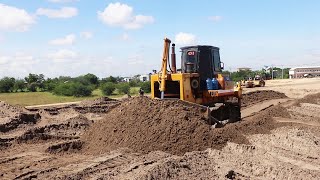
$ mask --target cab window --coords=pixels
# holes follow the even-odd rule
[[[213,58],[212,61],[213,59],[214,71],[221,71],[221,67],[220,58],[219,51],[217,50],[212,50],[213,57],[212,55]]]

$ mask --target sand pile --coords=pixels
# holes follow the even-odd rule
[[[111,109],[119,105],[121,103],[117,100],[108,98],[109,97],[102,97],[97,99],[91,100],[86,100],[82,101],[79,105],[71,107],[74,109],[78,112],[82,114],[89,113],[105,113],[109,111]]]
[[[320,104],[320,93],[315,93],[317,94],[311,94],[304,97],[295,101],[297,102],[296,105],[297,105],[301,103],[307,103]]]
[[[262,90],[264,91],[259,91],[249,92],[245,94],[243,94],[242,105],[242,107],[245,107],[250,106],[254,104],[256,104],[260,102],[268,100],[277,99],[288,98],[284,93],[278,92],[271,90]]]
[[[107,97],[100,97],[102,98],[98,98],[93,100],[85,100],[83,101],[78,105],[83,106],[92,106],[101,105],[114,103],[118,102],[118,100],[109,98]]]
[[[31,113],[27,111],[21,107],[17,106],[13,106],[6,103],[2,101],[0,101],[0,132],[7,132],[12,130],[20,126],[27,124],[35,124],[40,117],[38,113]]]
[[[24,110],[21,107],[15,106],[10,105],[3,101],[0,101],[0,122],[4,119],[15,116],[16,115],[22,112]]]
[[[257,119],[227,125],[226,127],[219,129],[214,129],[206,123],[206,120],[202,110],[199,107],[188,104],[178,100],[164,100],[166,101],[155,100],[145,97],[137,97],[123,102],[117,107],[113,109],[106,115],[105,119],[95,123],[84,135],[81,139],[85,142],[84,147],[84,152],[96,154],[103,153],[120,148],[124,147],[132,149],[137,152],[145,153],[159,150],[180,155],[186,152],[204,150],[208,148],[220,149],[225,146],[228,141],[239,143],[249,143],[243,134],[252,132],[257,133],[267,131],[275,127],[271,117],[265,114]]]

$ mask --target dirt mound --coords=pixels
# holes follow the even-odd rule
[[[23,108],[18,106],[13,106],[3,101],[0,101],[0,115],[6,115],[6,113],[7,113],[10,112],[8,113],[22,112],[23,110]]]
[[[102,97],[97,99],[91,100],[85,100],[80,103],[80,106],[90,106],[99,105],[108,104],[116,102],[118,102],[118,100],[109,98],[107,97]]]
[[[10,118],[12,118],[18,115],[23,112],[23,109],[19,107],[13,106],[11,106],[11,105],[4,102],[5,101],[0,101],[0,124],[4,124],[10,121]]]
[[[112,110],[106,115],[105,119],[96,123],[86,132],[82,138],[85,143],[85,151],[89,153],[98,154],[123,147],[127,147],[139,152],[145,153],[159,150],[180,155],[186,152],[204,150],[208,148],[220,149],[225,146],[228,141],[239,143],[249,143],[243,134],[252,132],[253,133],[267,132],[277,126],[271,117],[274,113],[269,111],[265,114],[254,119],[228,125],[220,129],[214,129],[207,124],[201,108],[178,100],[169,100],[163,101],[150,99],[146,97],[137,97],[126,101],[116,108]]]
[[[242,107],[245,107],[253,105],[263,101],[269,100],[276,99],[288,98],[284,93],[278,92],[271,90],[266,90],[262,91],[257,91],[251,92],[244,94],[243,95],[242,103]]]
[[[17,106],[13,106],[2,101],[0,101],[0,132],[2,132],[4,133],[15,129],[22,125],[29,124],[34,124],[38,121],[40,117],[39,113],[35,113],[29,112],[24,109],[21,107]]]
[[[14,140],[12,139],[7,139],[9,138],[5,139],[0,138],[0,150],[3,150],[11,146],[12,144],[10,141]]]
[[[320,104],[320,93],[316,93],[318,94],[311,94],[304,97],[300,99],[296,100],[296,104],[294,105],[297,105],[301,103],[309,103],[316,104]]]
[[[87,113],[105,113],[112,109],[120,104],[120,101],[106,97],[102,97],[94,100],[86,100],[82,101],[79,105],[71,107],[73,108],[73,109],[82,114]]]
[[[48,124],[48,125],[32,128],[27,131],[22,135],[16,138],[17,142],[22,143],[20,142],[37,141],[41,140],[58,139],[75,139],[79,138],[79,137],[85,129],[87,129],[92,122],[85,117],[81,115],[78,115],[78,116],[67,119],[65,122],[61,123]]]
[[[33,113],[35,114],[29,113],[19,113],[21,114],[16,114],[14,117],[10,118],[5,122],[4,123],[0,123],[0,132],[7,132],[17,128],[18,127],[24,124],[34,124],[39,120],[40,116],[38,113]]]
[[[83,143],[82,141],[77,140],[75,141],[69,141],[52,145],[51,146],[47,148],[46,152],[53,153],[53,154],[60,153],[68,153],[75,152],[79,151],[82,147]]]

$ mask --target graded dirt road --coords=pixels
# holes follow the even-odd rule
[[[243,91],[246,92],[256,91],[257,89],[262,90],[273,90],[279,92],[285,93],[289,98],[302,98],[307,95],[309,94],[313,94],[319,92],[320,84],[320,78],[305,78],[301,79],[290,79],[280,80],[282,79],[276,80],[267,80],[266,82],[266,86],[264,87],[248,88]]]
[[[28,109],[9,105],[4,102],[0,102],[0,179],[162,179],[317,179],[320,173],[320,79],[298,79],[300,80],[267,81],[265,88],[244,89],[246,93],[243,98],[242,121],[237,123],[229,124],[222,128],[213,128],[207,124],[202,109],[180,101],[166,101],[152,100],[146,97],[140,97],[118,100],[103,98],[74,105],[67,105],[55,107],[40,107]]]

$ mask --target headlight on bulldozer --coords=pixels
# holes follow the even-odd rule
[[[192,79],[191,82],[191,87],[194,89],[198,89],[199,87],[199,83],[198,79]]]

